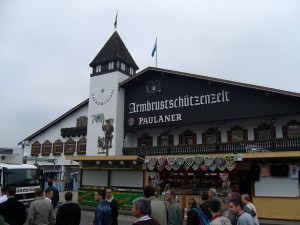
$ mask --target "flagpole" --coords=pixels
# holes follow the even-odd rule
[[[158,53],[157,42],[157,36],[156,39],[156,69],[157,67],[157,57]]]

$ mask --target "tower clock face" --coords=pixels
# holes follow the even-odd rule
[[[95,104],[100,105],[105,105],[109,103],[111,101],[114,94],[114,90],[111,89],[101,88],[100,89],[91,93],[91,99]]]

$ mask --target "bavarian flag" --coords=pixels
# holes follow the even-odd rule
[[[151,56],[152,55],[153,58],[155,54],[155,53],[157,50],[157,37],[153,48],[152,52]]]

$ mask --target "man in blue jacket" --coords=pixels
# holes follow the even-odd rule
[[[99,190],[95,192],[95,199],[98,203],[96,207],[95,214],[95,218],[92,224],[90,225],[111,225],[112,219],[112,210],[108,203],[105,200],[105,190]]]

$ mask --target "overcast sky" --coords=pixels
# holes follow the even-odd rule
[[[148,66],[155,66],[155,58],[150,57],[156,36],[158,40],[158,67],[168,69],[259,85],[300,93],[300,0],[188,0],[184,1],[164,0],[153,0],[149,1],[133,0],[104,1],[98,0],[0,0],[0,105],[0,147],[17,147],[17,143],[32,134],[89,97],[89,76],[91,72],[90,63],[112,34],[116,11],[118,11],[118,32],[141,71]]]

